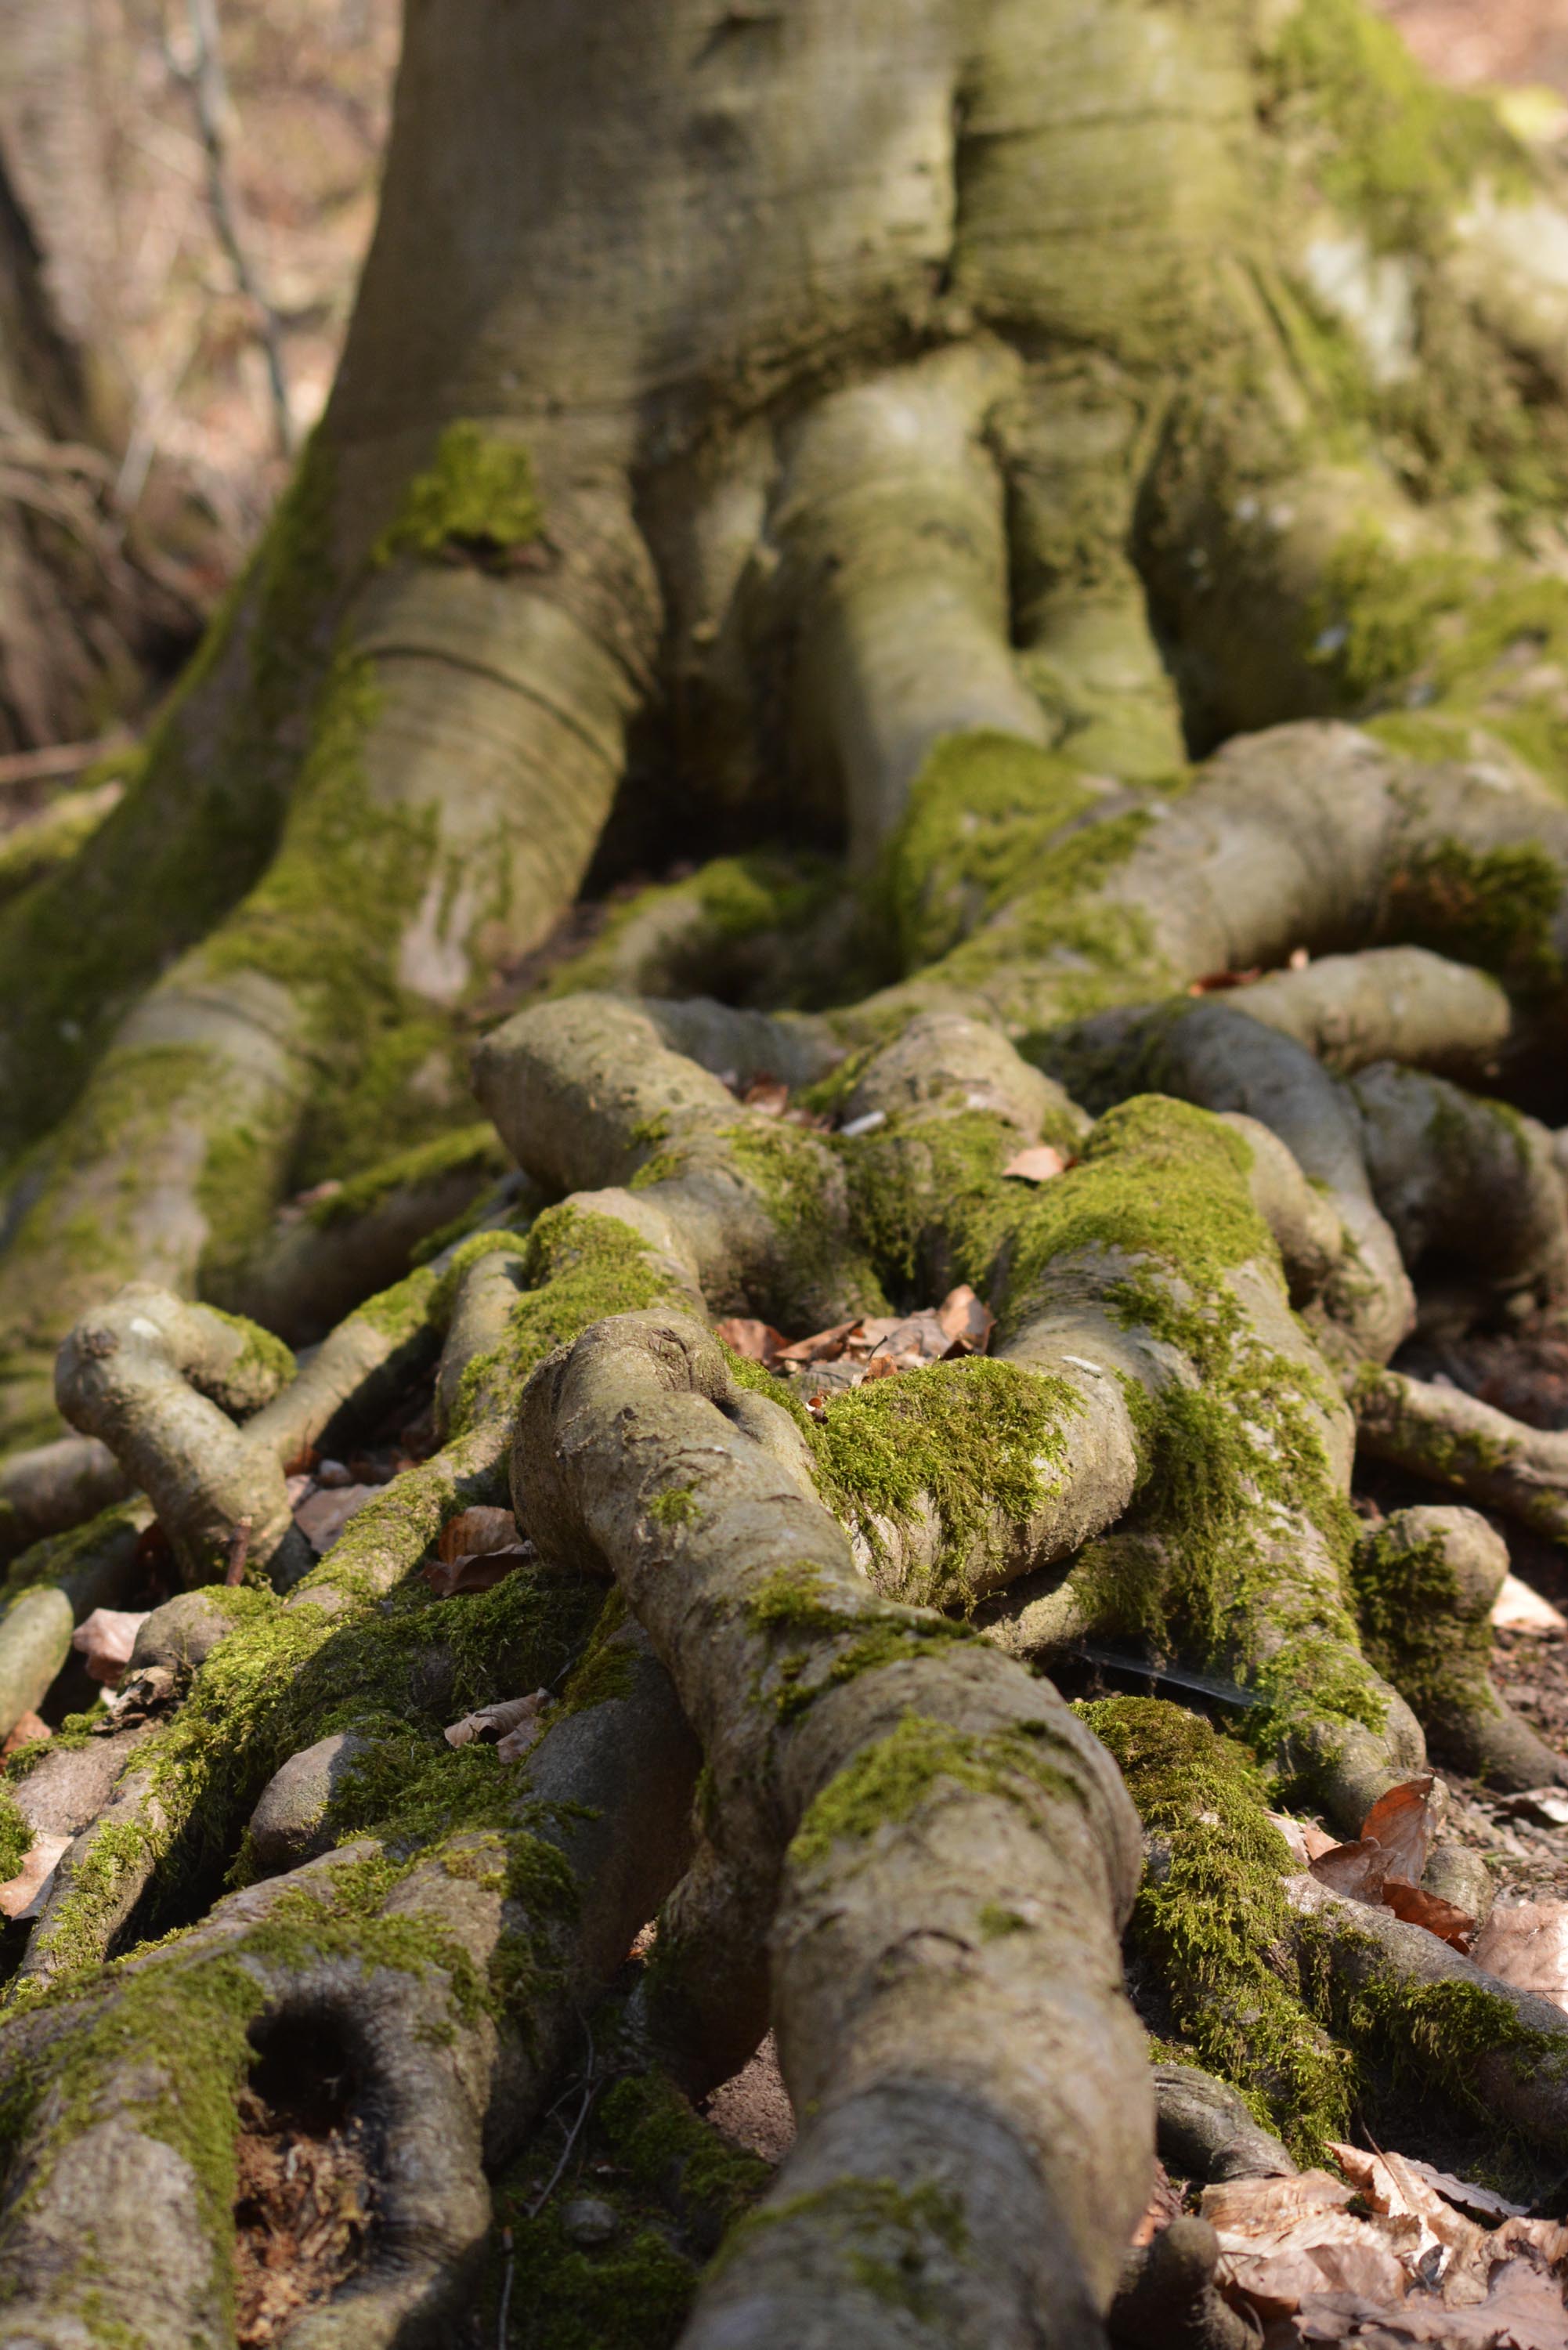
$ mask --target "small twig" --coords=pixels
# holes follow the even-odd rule
[[[187,0],[192,54],[190,68],[172,68],[190,91],[207,164],[207,200],[216,233],[230,263],[239,290],[256,313],[258,337],[265,358],[277,442],[285,456],[292,452],[293,437],[280,315],[264,291],[239,231],[239,203],[230,171],[226,129],[233,109],[222,60],[216,0]]]
[[[253,1522],[248,1515],[236,1521],[230,1541],[229,1554],[224,1583],[227,1587],[238,1586],[242,1582],[247,1562]]]
[[[583,2098],[556,2166],[545,2186],[527,2209],[527,2217],[531,2220],[537,2218],[561,2178],[587,2118],[597,2085],[594,2078],[595,2048],[590,2026],[585,2017],[582,2022],[588,2046],[587,2066]]]

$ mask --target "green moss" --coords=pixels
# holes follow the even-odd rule
[[[838,1145],[848,1184],[852,1229],[883,1281],[894,1291],[912,1295],[925,1262],[938,1256],[954,1284],[966,1282],[985,1295],[998,1257],[1028,1208],[1029,1193],[1021,1183],[1003,1180],[1002,1170],[1018,1151],[1019,1131],[1002,1119],[982,1113],[961,1110],[941,1117],[894,1117],[873,1133]],[[1065,1120],[1060,1133],[1044,1136],[1063,1148],[1076,1148]]]
[[[517,1393],[538,1361],[603,1317],[667,1304],[687,1305],[683,1293],[672,1293],[645,1243],[622,1222],[565,1203],[541,1214],[526,1238],[523,1272],[529,1285],[512,1310],[502,1347],[472,1361],[464,1372],[452,1423],[455,1433],[476,1425],[496,1407],[497,1397]]]
[[[400,515],[378,543],[373,560],[383,564],[403,551],[428,561],[464,557],[493,561],[540,538],[545,523],[531,453],[521,443],[501,438],[468,419],[449,425],[441,436],[431,465],[410,483]]]
[[[1007,1554],[1044,1499],[1060,1489],[1068,1448],[1064,1428],[1081,1409],[1067,1382],[984,1357],[932,1365],[833,1397],[813,1430],[819,1489],[836,1515],[886,1564],[888,1550],[879,1521],[908,1526],[924,1503],[935,1508],[941,1546],[929,1571],[896,1595],[923,1604],[948,1606],[969,1596],[973,1577],[996,1552]]]
[[[701,2119],[663,2074],[652,2070],[619,2081],[607,2092],[600,2108],[600,2123],[612,2158],[644,2189],[676,2197],[683,2207],[700,2212],[710,2225],[728,2229],[750,2209],[769,2182],[770,2167],[754,2156],[726,2143]]]
[[[889,867],[896,917],[906,968],[918,968],[947,954],[1004,903],[1020,895],[1063,827],[1092,807],[1094,797],[1071,763],[1012,735],[977,731],[946,737],[933,745],[911,787],[907,814],[890,851]]]
[[[857,1753],[811,1804],[788,1850],[790,1866],[805,1872],[825,1865],[837,1846],[864,1844],[884,1828],[900,1826],[939,1796],[943,1788],[987,1794],[1032,1808],[1042,1792],[1076,1801],[1077,1790],[1068,1772],[1047,1757],[1057,1742],[1047,1722],[1027,1723],[986,1736],[971,1735],[911,1712],[891,1731]]]
[[[701,1515],[693,1486],[677,1488],[669,1488],[653,1496],[648,1505],[648,1514],[661,1530],[673,1531],[691,1525]]]
[[[954,2262],[962,2260],[969,2247],[969,2229],[961,2204],[950,2192],[932,2182],[903,2189],[892,2180],[864,2179],[851,2175],[802,2194],[775,2199],[743,2220],[732,2231],[711,2272],[719,2273],[762,2236],[805,2223],[815,2262],[831,2249],[842,2262],[846,2278],[893,2311],[901,2311],[934,2330],[941,2330],[945,2313],[939,2295]]]
[[[1490,1679],[1491,1629],[1486,1610],[1466,1615],[1458,1579],[1439,1537],[1417,1544],[1402,1539],[1397,1530],[1377,1529],[1358,1544],[1351,1568],[1356,1614],[1363,1645],[1371,1662],[1407,1701],[1424,1726],[1439,1731],[1458,1718],[1501,1711]]]
[[[250,1319],[208,1305],[205,1310],[236,1335],[241,1342],[241,1352],[235,1363],[223,1374],[222,1384],[226,1392],[247,1399],[240,1408],[254,1411],[292,1383],[299,1367],[294,1352],[282,1339]]]
[[[1293,1921],[1281,1879],[1293,1866],[1287,1846],[1269,1820],[1263,1783],[1245,1751],[1178,1707],[1159,1700],[1117,1698],[1078,1709],[1117,1762],[1146,1830],[1160,1841],[1162,1859],[1144,1873],[1130,1929],[1137,1947],[1157,1968],[1176,2029],[1200,2064],[1261,2103],[1266,2118],[1301,2159],[1319,2158],[1325,2140],[1345,2136],[1354,2077],[1348,2060],[1324,2042],[1292,1955]]]
[[[1311,126],[1318,179],[1327,198],[1365,226],[1376,250],[1436,254],[1448,245],[1454,216],[1481,182],[1504,193],[1531,193],[1540,182],[1534,165],[1486,99],[1442,88],[1416,63],[1397,30],[1360,0],[1303,0],[1280,33],[1264,66],[1264,103],[1289,125]]]
[[[1389,925],[1402,938],[1458,961],[1483,967],[1524,992],[1555,985],[1563,976],[1562,960],[1553,942],[1553,926],[1563,900],[1563,876],[1556,861],[1543,847],[1529,843],[1511,844],[1483,853],[1449,839],[1406,860],[1389,884]]]
[[[472,1170],[476,1179],[504,1174],[511,1161],[492,1124],[483,1120],[437,1136],[378,1163],[311,1204],[306,1211],[311,1223],[323,1231],[357,1221],[398,1193]]]
[[[10,1785],[0,1779],[0,1883],[7,1882],[19,1873],[34,1841],[33,1835],[17,1804]]]

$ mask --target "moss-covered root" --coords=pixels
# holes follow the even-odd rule
[[[1493,1509],[1558,1541],[1568,1542],[1568,1432],[1535,1430],[1462,1391],[1420,1380],[1398,1372],[1367,1367],[1351,1392],[1359,1444],[1370,1456],[1449,1487],[1480,1507]]]
[[[484,1039],[474,1060],[475,1089],[521,1166],[544,1185],[566,1193],[595,1185],[628,1185],[672,1233],[694,1284],[713,1314],[762,1313],[787,1326],[812,1329],[853,1314],[883,1310],[881,1293],[868,1264],[852,1244],[844,1171],[823,1137],[738,1104],[718,1077],[665,1046],[652,1020],[637,1006],[606,996],[582,995],[523,1013]]]
[[[31,1545],[12,1565],[0,1593],[0,1739],[8,1734],[24,1714],[37,1710],[70,1650],[73,1627],[99,1607],[119,1607],[130,1594],[137,1573],[138,1544],[152,1519],[151,1507],[141,1500],[117,1503],[84,1525]]]
[[[104,1960],[162,1866],[207,1866],[228,1854],[261,1787],[287,1755],[312,1742],[327,1725],[318,1716],[341,1709],[346,1694],[329,1672],[316,1685],[306,1669],[410,1574],[451,1515],[503,1499],[511,1411],[502,1409],[480,1419],[431,1460],[400,1475],[357,1513],[327,1556],[280,1602],[268,1591],[213,1591],[208,1602],[222,1617],[182,1708],[141,1749],[102,1814],[62,1860],[18,1970],[22,1983],[54,1984]],[[374,1710],[375,1690],[364,1688],[361,1702]]]
[[[1282,2142],[1262,2127],[1239,2090],[1195,2065],[1159,2062],[1153,2066],[1157,2107],[1157,2146],[1162,2160],[1179,2177],[1211,2183],[1244,2177],[1293,2176],[1296,2168]]]
[[[0,2033],[0,2074],[15,2130],[4,2248],[13,2337],[50,2343],[112,2337],[216,2346],[231,2341],[236,2095],[259,2049],[273,2072],[340,2070],[354,2110],[369,2126],[375,2226],[352,2292],[296,2321],[290,2338],[304,2350],[388,2350],[395,2340],[445,2338],[470,2295],[490,2213],[484,2169],[516,2151],[589,2006],[682,1865],[696,1751],[665,1676],[634,1626],[609,1638],[612,1689],[562,1718],[522,1773],[487,1758],[477,1772],[447,1753],[451,1814],[410,1845],[397,1823],[298,1871],[227,1898],[201,1926],[102,1971],[69,2000],[21,2013]]]
[[[208,1293],[216,1302],[264,1325],[299,1347],[317,1342],[365,1301],[393,1285],[407,1274],[416,1246],[457,1226],[505,1179],[511,1162],[488,1122],[460,1128],[396,1154],[346,1182],[327,1185],[309,1203],[284,1208],[255,1248],[215,1279]],[[504,1201],[509,1213],[536,1210],[542,1201],[518,1196],[526,1190],[514,1176]]]
[[[1355,727],[1289,724],[1226,745],[1178,799],[1100,813],[1085,778],[1063,777],[1048,756],[1017,745],[1010,761],[973,754],[928,763],[893,857],[893,880],[914,979],[870,998],[840,1024],[856,1041],[881,1042],[896,1017],[964,992],[1025,1036],[1108,1008],[1168,998],[1208,972],[1282,965],[1295,950],[1412,942],[1497,974],[1525,1017],[1554,1016],[1568,949],[1568,814],[1534,785],[1500,778],[1495,766],[1417,765]]]
[[[1480,1311],[1509,1296],[1530,1294],[1547,1301],[1568,1295],[1568,1201],[1548,1129],[1507,1105],[1478,1097],[1440,1077],[1381,1062],[1351,1079],[1348,1088],[1360,1119],[1366,1168],[1379,1208],[1395,1232],[1407,1269],[1429,1284],[1444,1275],[1470,1293]]]
[[[1415,946],[1396,946],[1321,956],[1302,968],[1275,971],[1232,994],[1231,1008],[1295,1039],[1335,1076],[1349,1076],[1376,1061],[1388,1060],[1472,1083],[1492,1072],[1511,1042],[1514,1017],[1507,993],[1495,976]]]
[[[988,730],[1043,745],[1050,732],[1044,710],[1019,675],[1011,649],[1004,481],[985,435],[990,410],[1023,383],[1020,361],[1000,344],[954,345],[820,400],[790,436],[771,525],[784,559],[775,588],[795,617],[797,663],[793,697],[805,765],[839,773],[849,821],[851,858],[864,870],[872,866],[902,816],[910,785],[936,742],[971,730]]]
[[[1326,2012],[1337,2039],[1423,2074],[1432,2085],[1558,2158],[1568,2148],[1568,2019],[1555,2004],[1491,1976],[1435,1936],[1382,1908],[1343,1898],[1304,1874],[1289,1877],[1286,1887],[1303,1965],[1327,1971]]]
[[[1053,1048],[1054,1055],[1075,1068],[1085,1097],[1100,1101],[1147,1086],[1224,1115],[1241,1114],[1266,1127],[1289,1150],[1302,1173],[1321,1190],[1342,1226],[1340,1246],[1311,1310],[1320,1339],[1341,1359],[1386,1361],[1408,1332],[1414,1320],[1414,1295],[1395,1234],[1373,1193],[1356,1107],[1303,1044],[1244,1016],[1226,1001],[1179,1001],[1147,1013],[1112,1013],[1089,1021]]]
[[[297,1580],[313,1563],[309,1544],[295,1527],[278,1455],[238,1429],[236,1419],[255,1414],[289,1383],[296,1367],[287,1347],[258,1327],[186,1303],[148,1284],[132,1284],[73,1327],[61,1349],[56,1376],[59,1407],[75,1427],[109,1445],[136,1486],[151,1497],[188,1584],[221,1581],[227,1569],[237,1528],[248,1526],[250,1558],[282,1589]]]
[[[704,1819],[714,1848],[732,1870],[780,1887],[772,1950],[774,2010],[785,2079],[805,2129],[774,2194],[708,2280],[686,2340],[695,2346],[743,2337],[757,2350],[821,2333],[844,2343],[885,2340],[892,2303],[902,2339],[944,2345],[1093,2341],[1147,2175],[1153,2127],[1138,2032],[1119,1987],[1116,1941],[1138,1867],[1136,1821],[1106,1757],[1046,1686],[944,1619],[878,1600],[855,1569],[845,1536],[779,1446],[757,1440],[759,1400],[735,1388],[723,1352],[699,1325],[678,1316],[638,1314],[604,1322],[540,1368],[527,1388],[514,1455],[514,1498],[544,1553],[613,1575],[668,1668],[708,1759]]]
[[[1401,1510],[1362,1535],[1353,1566],[1356,1610],[1364,1646],[1370,1659],[1408,1701],[1426,1731],[1429,1750],[1438,1760],[1504,1789],[1523,1789],[1568,1779],[1568,1760],[1552,1749],[1501,1700],[1490,1678],[1491,1642],[1490,1611],[1509,1569],[1508,1547],[1484,1518],[1469,1509],[1425,1506]]]
[[[6,1562],[39,1540],[81,1524],[129,1493],[130,1487],[123,1471],[108,1448],[96,1440],[71,1435],[12,1455],[0,1464],[0,1563]]]

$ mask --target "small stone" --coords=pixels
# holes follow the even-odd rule
[[[581,2247],[592,2247],[608,2242],[618,2231],[618,2215],[610,2203],[597,2198],[584,2197],[572,2199],[562,2207],[561,2220],[563,2230],[570,2241]]]
[[[1498,1806],[1500,1813],[1511,1819],[1548,1827],[1568,1826],[1568,1791],[1544,1787],[1514,1794],[1505,1798]]]

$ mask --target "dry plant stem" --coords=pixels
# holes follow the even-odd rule
[[[1568,1541],[1568,1432],[1536,1430],[1460,1391],[1385,1369],[1366,1372],[1356,1383],[1353,1397],[1359,1444],[1372,1456],[1454,1489],[1480,1507],[1494,1509],[1559,1541]]]
[[[732,1871],[780,1883],[771,1963],[781,2059],[796,2112],[810,2117],[773,2197],[702,2292],[686,2342],[794,2345],[831,2316],[837,2343],[885,2341],[887,2309],[866,2278],[895,2241],[924,2291],[907,2324],[909,2343],[1091,2343],[1114,2281],[1113,2243],[1139,2207],[1152,2135],[1134,2022],[1119,1989],[1114,1944],[1138,1866],[1136,1825],[1113,1771],[1053,1691],[977,1643],[934,1639],[929,1618],[877,1599],[854,1568],[843,1534],[805,1485],[751,1434],[719,1347],[697,1324],[635,1314],[602,1323],[536,1372],[526,1391],[514,1456],[514,1501],[545,1554],[613,1574],[670,1671],[711,1771],[710,1836]],[[1018,1918],[1016,1930],[987,1936],[988,1904]]]
[[[1321,957],[1302,969],[1273,972],[1231,995],[1231,1008],[1293,1038],[1336,1076],[1348,1076],[1374,1062],[1388,1060],[1474,1083],[1494,1074],[1510,1041],[1515,1019],[1506,992],[1495,977],[1417,947],[1395,946]]]
[[[9,2028],[0,2079],[27,2093],[5,2238],[9,2328],[55,2350],[80,2339],[104,2263],[114,2279],[116,2319],[158,2340],[218,2346],[229,2341],[230,2198],[215,2197],[191,2163],[179,2111],[232,2096],[256,2046],[315,2033],[337,2039],[376,2154],[372,2245],[351,2291],[294,2321],[291,2350],[369,2350],[446,2339],[470,2298],[490,2219],[485,2173],[515,2152],[592,2002],[684,1862],[696,1751],[665,1676],[635,1627],[624,1627],[608,1644],[621,1684],[616,1694],[564,1718],[517,1774],[513,1824],[492,1832],[453,1832],[406,1865],[374,1843],[358,1842],[291,1874],[228,1897],[187,1934],[84,1983],[71,2001],[23,2014]],[[192,2003],[219,1991],[234,2024],[192,2046],[181,2024]],[[146,2053],[129,2078],[118,2058],[116,2015],[130,2002],[138,2009]],[[515,2005],[484,1993],[511,1945],[529,1954]],[[91,2205],[93,2262],[62,2266],[61,2246]],[[511,1889],[507,1861],[515,1845],[548,1900]],[[388,1883],[367,1907],[355,1887],[381,1867]],[[55,2082],[70,2080],[70,2122],[62,2130]],[[227,2163],[233,2136],[208,2152]]]
[[[1391,1985],[1405,1990],[1449,1984],[1487,1993],[1498,2004],[1499,2037],[1491,2047],[1444,2052],[1458,2057],[1488,2112],[1543,2147],[1558,2151],[1568,2145],[1568,2017],[1551,2002],[1492,1977],[1431,1933],[1396,1917],[1391,1910],[1335,1896],[1308,1875],[1286,1879],[1287,1895],[1313,1940],[1326,1939],[1328,1961],[1338,1982],[1359,1993]],[[1511,2029],[1530,2036],[1528,2044],[1511,2050],[1507,2043]]]

